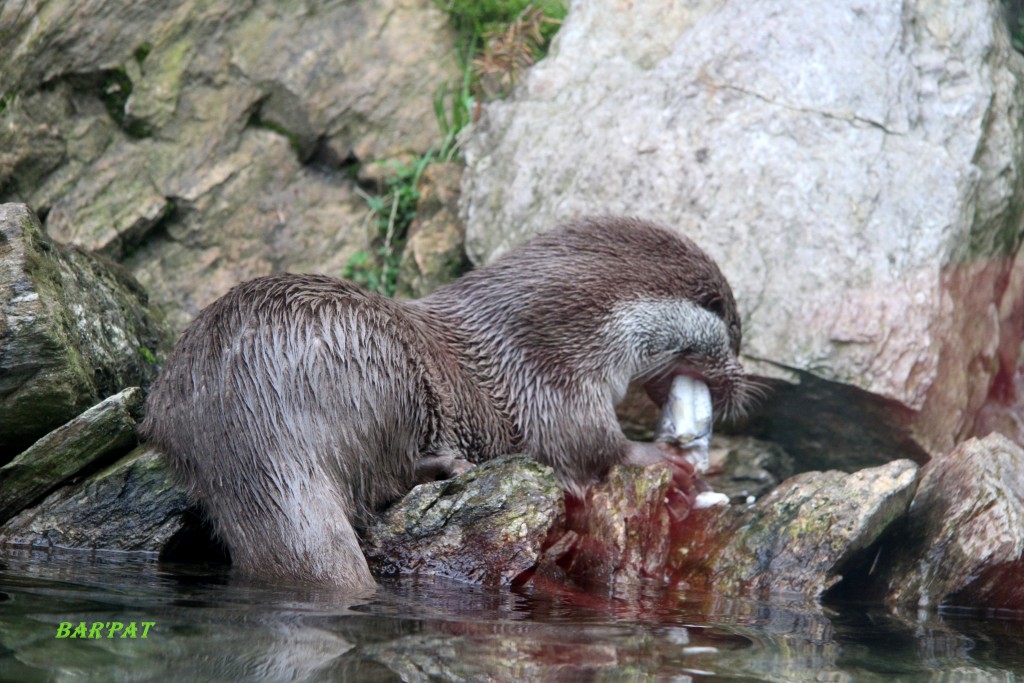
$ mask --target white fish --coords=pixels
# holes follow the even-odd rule
[[[655,440],[675,443],[687,452],[687,458],[694,466],[698,473],[706,472],[709,465],[709,451],[713,422],[713,414],[711,394],[706,384],[699,379],[688,375],[677,375],[673,380],[656,432]]]

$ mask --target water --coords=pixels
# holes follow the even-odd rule
[[[1024,615],[954,613],[893,616],[880,609],[853,605],[821,606],[800,601],[759,602],[652,588],[616,599],[534,589],[485,589],[452,582],[405,579],[384,583],[376,594],[358,600],[329,590],[314,591],[238,582],[222,569],[161,565],[151,558],[120,554],[48,553],[0,550],[0,681],[450,681],[1024,681]],[[145,638],[57,639],[59,623],[129,622],[154,622]]]

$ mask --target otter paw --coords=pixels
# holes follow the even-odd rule
[[[468,460],[451,455],[443,456],[431,456],[422,458],[416,463],[415,476],[416,483],[422,483],[452,478],[467,472],[475,466]]]

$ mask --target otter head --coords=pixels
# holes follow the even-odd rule
[[[549,451],[570,450],[583,441],[583,431],[607,428],[607,419],[631,382],[640,379],[658,406],[664,406],[675,376],[689,374],[708,385],[717,418],[740,415],[751,391],[737,357],[741,341],[741,325],[732,291],[717,265],[693,241],[647,221],[624,218],[590,218],[578,220],[541,235],[428,297],[424,303],[459,328],[465,354],[485,389],[496,396],[507,396],[513,418],[528,438]],[[560,429],[555,426],[562,417],[555,405],[568,409]],[[556,443],[563,431],[565,444]]]
[[[558,263],[560,298],[557,323],[548,315],[544,323],[558,335],[560,326],[577,325],[587,316],[603,322],[587,343],[600,346],[591,353],[580,353],[580,332],[561,331],[560,338],[578,340],[566,348],[580,364],[585,359],[596,371],[605,371],[616,402],[624,395],[628,383],[639,379],[652,400],[664,407],[675,376],[689,375],[704,382],[711,391],[715,415],[726,420],[741,415],[751,396],[751,387],[738,360],[743,331],[732,290],[716,263],[691,240],[650,222],[635,219],[597,218],[573,223],[534,240],[528,248],[546,251],[550,266]]]

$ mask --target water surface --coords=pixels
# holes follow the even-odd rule
[[[651,587],[614,597],[530,588],[490,589],[443,581],[406,578],[385,582],[375,594],[357,599],[337,592],[247,583],[232,578],[223,568],[158,564],[154,558],[112,553],[53,553],[0,550],[0,681],[449,681],[1024,681],[1024,614],[933,613],[896,617],[877,607],[847,604],[823,606],[796,600],[754,601]],[[136,638],[56,638],[60,623],[134,623],[139,624]],[[141,622],[154,623],[143,640]]]

